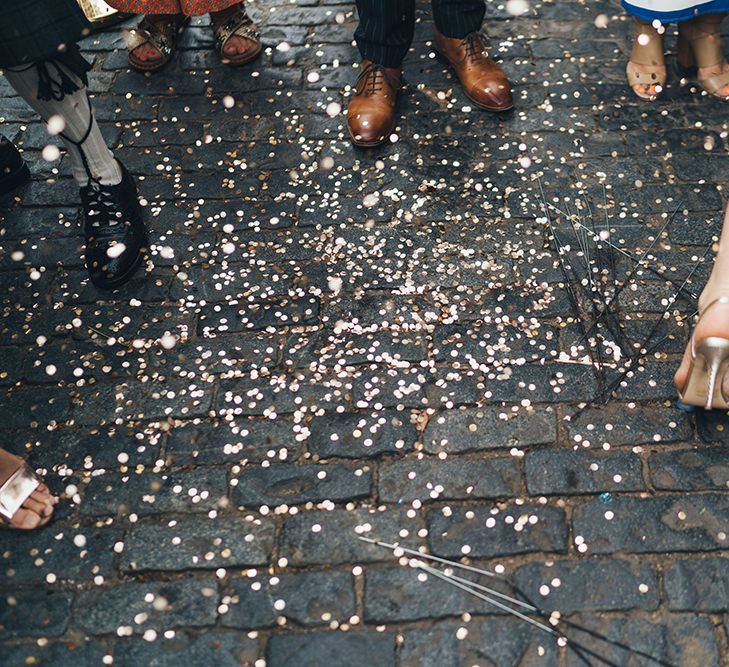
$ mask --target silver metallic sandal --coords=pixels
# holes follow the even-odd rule
[[[23,506],[30,496],[40,485],[42,481],[38,475],[32,470],[22,458],[15,456],[4,450],[0,449],[0,528],[16,528],[10,524],[15,515]],[[43,526],[49,522],[53,513],[47,516],[41,516],[41,520],[36,528]]]
[[[714,408],[729,409],[729,398],[723,389],[723,381],[725,374],[729,368],[729,339],[721,337],[707,337],[696,344],[694,334],[691,338],[691,364],[688,376],[683,388],[679,393],[679,400],[685,404],[703,407],[708,411]],[[729,305],[729,296],[723,296],[716,299],[707,306],[701,316],[705,316],[709,309],[718,304]]]

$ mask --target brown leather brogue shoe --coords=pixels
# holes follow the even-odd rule
[[[361,69],[348,110],[347,117],[348,129],[354,145],[362,147],[370,147],[379,145],[386,141],[395,128],[396,122],[396,98],[401,86],[401,68],[388,68],[375,64],[369,60],[362,60]]]
[[[435,48],[448,62],[454,69],[468,98],[479,107],[491,111],[505,111],[513,108],[513,103],[511,87],[506,75],[499,65],[488,55],[489,44],[488,37],[482,32],[473,32],[462,39],[445,37],[436,30],[435,39]]]

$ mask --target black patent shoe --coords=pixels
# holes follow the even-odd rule
[[[99,289],[113,289],[127,282],[143,262],[147,244],[147,235],[135,182],[124,166],[119,162],[122,174],[122,181],[116,186],[103,185],[93,182],[81,189],[81,196],[84,212],[84,232],[86,239],[86,264],[92,283]]]
[[[30,173],[28,168],[16,147],[7,139],[0,134],[0,195],[7,194],[23,183],[30,179]]]

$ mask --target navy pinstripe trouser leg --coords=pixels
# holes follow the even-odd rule
[[[436,27],[440,33],[449,38],[462,38],[470,33],[481,29],[485,11],[484,0],[432,0],[433,15]]]
[[[355,32],[355,39],[363,58],[386,67],[399,67],[412,43],[415,19],[415,0],[356,0],[359,17],[359,24]]]
[[[415,0],[357,0],[359,24],[355,32],[355,38],[362,57],[386,67],[399,67],[412,42],[415,22]],[[461,38],[472,32],[480,29],[485,11],[484,0],[432,0],[434,19],[437,29],[447,37]]]

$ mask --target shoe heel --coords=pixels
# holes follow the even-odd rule
[[[729,340],[718,337],[710,337],[701,341],[696,347],[695,351],[697,357],[701,356],[706,364],[706,370],[708,377],[708,382],[705,409],[710,410],[714,407],[717,389],[719,390],[722,402],[726,405],[727,401],[722,389],[723,379],[723,375],[721,371],[726,368],[729,361]],[[721,383],[717,386],[717,379]]]
[[[0,180],[0,195],[8,194],[31,178],[31,175],[27,164],[23,163],[21,167],[14,172],[1,179]]]

